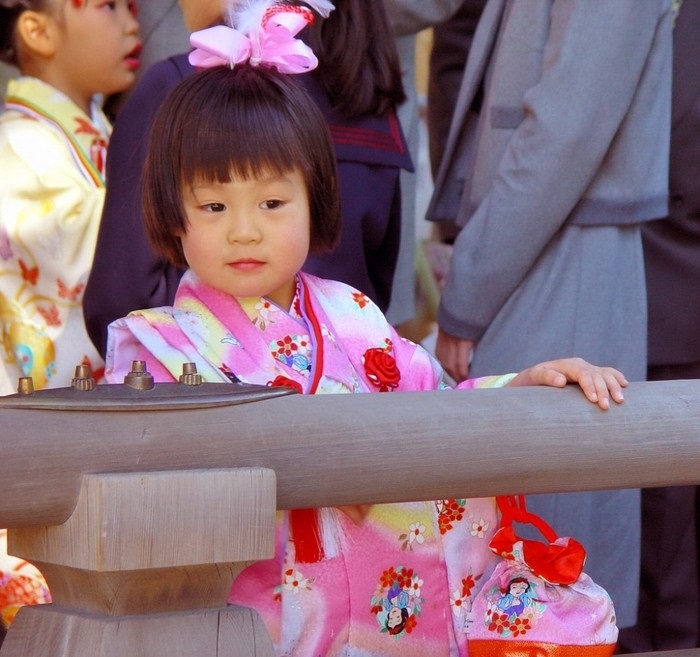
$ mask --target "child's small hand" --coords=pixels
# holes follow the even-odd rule
[[[597,404],[602,409],[609,409],[611,396],[616,403],[622,403],[624,399],[622,388],[627,386],[628,382],[623,374],[614,368],[595,366],[580,358],[569,358],[544,362],[521,371],[510,383],[511,386],[535,385],[545,385],[555,387],[563,387],[568,383],[578,383],[588,400]]]
[[[338,506],[337,508],[347,515],[356,525],[360,526],[371,509],[373,505],[347,505],[345,506]]]

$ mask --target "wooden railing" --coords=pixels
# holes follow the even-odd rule
[[[271,556],[275,509],[449,498],[691,484],[700,483],[700,381],[631,384],[624,404],[604,412],[586,401],[575,387],[560,390],[540,388],[363,395],[277,396],[235,403],[219,400],[209,407],[128,403],[121,411],[93,404],[90,391],[78,402],[33,405],[13,398],[0,398],[0,526],[10,527],[10,551],[35,563],[47,577],[55,603],[21,609],[0,651],[0,657],[106,657],[114,655],[162,656],[271,655],[270,643],[259,618],[249,610],[226,606],[226,595],[239,570],[249,562]],[[687,650],[657,654],[665,657],[700,654]]]

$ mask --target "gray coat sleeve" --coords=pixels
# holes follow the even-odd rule
[[[549,240],[559,231],[597,173],[624,118],[633,103],[637,87],[654,42],[660,19],[659,3],[628,0],[592,4],[589,0],[561,0],[553,3],[540,80],[526,92],[523,104],[523,120],[513,132],[490,188],[456,239],[452,264],[441,299],[438,321],[444,331],[463,339],[478,340],[518,285],[522,282]]]

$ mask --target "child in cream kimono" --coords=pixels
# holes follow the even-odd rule
[[[99,379],[104,364],[85,331],[81,302],[92,260],[104,195],[104,165],[110,125],[93,98],[96,93],[109,94],[124,90],[133,82],[140,43],[131,1],[119,0],[111,7],[97,0],[4,0],[0,5],[0,59],[20,69],[21,77],[8,83],[4,109],[0,119],[0,396],[16,392],[19,377],[31,377],[34,388],[70,386],[76,365],[86,364]],[[0,530],[0,627],[6,630],[20,606],[50,601],[50,594],[42,576],[32,565],[7,554],[5,529]]]
[[[109,94],[124,90],[134,81],[140,39],[131,1],[121,0],[110,10],[96,0],[63,0],[52,3],[20,0],[0,4],[3,27],[0,58],[20,69],[21,78],[9,81],[4,111],[0,117],[0,330],[0,395],[16,392],[19,377],[32,377],[34,389],[70,385],[76,365],[86,364],[99,379],[103,362],[88,338],[82,315],[82,297],[92,261],[104,196],[104,167],[110,124],[92,97],[98,94]]]
[[[314,66],[315,56],[293,37],[309,16],[303,8],[275,5],[260,22],[238,31],[221,26],[194,34],[191,61],[209,69],[184,79],[168,96],[154,121],[144,175],[144,209],[147,232],[155,250],[177,267],[190,267],[182,279],[173,306],[134,312],[110,325],[106,365],[107,381],[121,383],[133,360],[144,360],[155,381],[176,381],[185,362],[193,362],[206,382],[232,381],[293,388],[302,394],[391,393],[445,388],[440,366],[423,348],[400,337],[375,304],[356,288],[299,272],[309,252],[331,250],[339,235],[340,221],[334,155],[325,122],[315,104],[287,73]],[[471,600],[493,567],[495,556],[487,546],[498,524],[495,500],[462,498],[398,504],[295,510],[278,514],[275,558],[250,565],[237,577],[230,594],[230,602],[255,608],[264,620],[279,655],[298,657],[335,656],[410,656],[453,657],[466,655]],[[607,409],[610,397],[620,403],[625,379],[617,370],[595,367],[577,358],[541,364],[520,373],[465,382],[462,388],[504,385],[565,385],[567,381],[579,382],[588,399]],[[249,38],[250,51],[233,44]]]

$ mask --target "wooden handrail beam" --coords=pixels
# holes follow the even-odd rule
[[[4,491],[0,501],[0,527],[59,524],[68,519],[76,503],[83,473],[222,468],[250,466],[271,468],[277,474],[277,508],[289,508],[502,494],[537,493],[688,484],[700,482],[700,380],[630,384],[625,403],[605,412],[584,400],[579,389],[523,388],[470,391],[438,391],[397,394],[290,396],[234,406],[182,411],[117,412],[105,411],[66,412],[4,408],[0,397],[1,450],[0,471]]]

